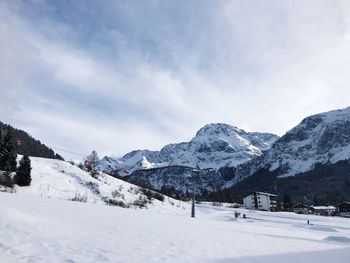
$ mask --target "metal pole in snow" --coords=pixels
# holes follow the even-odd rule
[[[197,165],[196,169],[192,170],[193,187],[192,198],[192,202],[191,217],[194,218],[195,216],[195,193],[196,189],[195,186],[195,182],[197,174],[200,171],[198,166]]]
[[[193,187],[192,200],[192,204],[191,217],[194,218],[195,216],[195,179],[194,175],[192,175],[193,183]]]

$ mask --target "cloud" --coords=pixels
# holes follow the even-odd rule
[[[48,144],[84,153],[94,148],[102,153],[121,154],[136,148],[158,149],[166,143],[189,140],[201,126],[211,122],[224,122],[258,131],[267,131],[282,134],[309,114],[348,106],[350,78],[347,71],[350,65],[350,53],[348,49],[350,38],[350,5],[345,1],[286,1],[282,2],[270,1],[194,1],[190,3],[154,1],[132,3],[105,1],[103,5],[98,1],[73,1],[63,5],[58,2],[35,1],[8,1],[0,5],[0,13],[3,18],[0,25],[0,43],[0,77],[3,102],[0,107],[0,119],[21,128],[25,129]]]

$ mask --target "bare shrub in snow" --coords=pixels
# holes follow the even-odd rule
[[[119,198],[117,197],[124,199],[125,199],[125,195],[121,193],[117,190],[113,190],[111,193],[112,197],[115,198]]]
[[[99,186],[98,183],[90,181],[86,183],[86,187],[87,186],[96,194],[100,194]]]
[[[135,187],[130,187],[128,190],[129,193],[137,194],[141,191],[140,190],[138,187],[134,188]]]
[[[122,201],[117,200],[109,198],[103,198],[103,200],[107,205],[112,206],[117,206],[125,208],[129,208],[131,206],[127,204],[126,204]]]
[[[139,196],[139,199],[134,201],[132,204],[134,206],[141,208],[147,208],[147,204],[149,203],[149,199],[148,201],[147,198],[143,196]]]
[[[141,188],[141,192],[150,200],[152,200],[152,198],[156,199],[163,202],[164,200],[164,195],[159,193],[155,191],[150,190],[145,188]]]
[[[81,193],[76,193],[74,197],[70,199],[71,201],[82,202],[86,203],[87,201],[87,195],[79,194]]]

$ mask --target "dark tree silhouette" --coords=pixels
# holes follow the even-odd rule
[[[13,172],[16,170],[17,160],[16,162],[17,155],[15,151],[15,147],[13,142],[12,141],[12,131],[8,130],[3,133],[5,133],[3,140],[0,141],[0,170],[2,170],[8,172]]]
[[[9,125],[3,124],[5,123],[0,122],[0,143],[1,141],[1,137],[5,137],[8,131],[12,135],[10,140],[12,144],[13,144],[15,148],[15,152],[18,154],[31,156],[36,157],[40,157],[54,159],[58,159],[63,160],[63,158],[58,154],[54,152],[54,151],[43,144],[38,140],[34,139],[34,138],[24,131],[16,129]]]
[[[293,208],[293,203],[292,199],[289,194],[285,193],[283,196],[283,203],[284,209],[289,209]]]
[[[23,156],[23,158],[21,159],[19,167],[14,178],[17,185],[22,186],[29,186],[31,182],[31,165],[30,160],[28,156]]]

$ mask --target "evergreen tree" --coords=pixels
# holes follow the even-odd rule
[[[4,124],[0,120],[0,137],[4,138],[7,132],[11,132],[11,142],[15,145],[19,142],[21,143],[15,149],[17,154],[26,155],[36,157],[41,157],[46,158],[63,160],[62,156],[56,153],[51,149],[43,144],[38,140],[35,139],[30,135],[24,131],[16,129],[9,125]]]
[[[321,204],[321,203],[320,199],[316,196],[314,196],[313,201],[313,205],[316,206],[320,206]]]
[[[22,159],[21,158],[20,164],[15,176],[15,182],[20,186],[29,186],[31,182],[31,165],[29,157],[25,155]]]
[[[293,208],[293,202],[289,194],[286,193],[285,195],[284,193],[283,200],[284,209],[289,209]]]
[[[15,147],[12,141],[12,135],[10,131],[11,130],[8,130],[5,135],[2,144],[1,142],[0,153],[0,170],[6,171],[8,172],[12,172],[16,171],[17,161],[17,155],[15,151]]]

